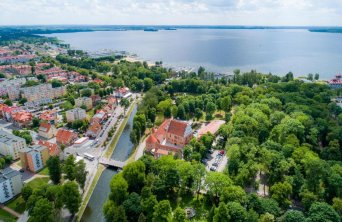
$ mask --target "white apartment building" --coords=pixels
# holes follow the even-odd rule
[[[88,111],[90,109],[93,107],[92,100],[91,98],[87,97],[81,97],[76,99],[75,100],[75,105],[76,107],[80,107],[84,105]]]
[[[76,120],[82,120],[86,118],[86,111],[84,109],[78,108],[74,108],[74,109],[66,111],[66,116],[67,122],[72,122]]]
[[[22,177],[20,173],[19,172],[8,167],[8,168],[5,169],[0,171],[0,203],[4,203],[11,199],[20,193],[23,186]]]
[[[18,79],[7,80],[0,82],[0,96],[8,95],[10,100],[15,100],[19,98],[19,92],[20,86],[26,82],[26,79],[24,78],[16,78]]]
[[[19,158],[20,157],[19,155],[20,151],[21,151],[26,148],[26,144],[25,139],[18,137],[3,130],[0,130],[0,154],[4,156],[9,155],[15,160]]]
[[[66,88],[65,86],[54,88],[53,89],[51,84],[43,84],[41,85],[23,88],[20,89],[23,98],[26,98],[28,102],[38,102],[42,100],[50,99],[54,99],[60,97],[61,97],[66,94]]]

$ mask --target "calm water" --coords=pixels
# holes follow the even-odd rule
[[[86,209],[82,217],[82,221],[87,222],[104,222],[105,220],[104,216],[102,212],[102,207],[108,197],[110,190],[109,184],[111,179],[117,172],[111,169],[106,169],[102,174],[99,180],[89,201]],[[130,140],[130,133],[132,129],[134,115],[136,114],[137,110],[137,106],[135,106],[133,111],[130,116],[126,126],[123,132],[120,137],[114,152],[111,158],[120,161],[124,161],[128,158],[131,153],[133,146]]]
[[[196,68],[200,65],[205,66],[208,70],[225,73],[229,73],[236,68],[243,70],[257,69],[259,71],[272,73],[282,75],[290,71],[294,72],[297,76],[312,73],[320,73],[321,78],[329,79],[338,73],[342,72],[342,34],[324,33],[315,33],[304,30],[289,30],[285,29],[265,30],[232,30],[198,29],[181,29],[174,31],[161,30],[157,32],[129,31],[92,32],[52,34],[70,44],[72,47],[87,50],[96,50],[108,48],[114,50],[122,50],[137,54],[141,58],[150,61],[162,60],[165,65],[176,67],[192,67]]]

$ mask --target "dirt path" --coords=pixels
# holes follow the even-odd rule
[[[1,208],[9,213],[15,217],[18,218],[22,215],[12,209],[2,204],[0,204],[0,206]]]

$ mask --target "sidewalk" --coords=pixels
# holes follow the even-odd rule
[[[18,218],[22,215],[12,209],[2,204],[0,204],[0,206],[1,208],[9,213],[15,217]]]

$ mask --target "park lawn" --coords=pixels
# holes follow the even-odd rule
[[[37,177],[39,178],[36,178],[33,180],[27,183],[27,185],[31,187],[32,189],[36,189],[41,187],[47,184],[48,184],[49,180],[49,177],[45,177],[41,178]]]
[[[49,172],[48,167],[46,167],[37,174],[49,176]]]
[[[15,222],[16,220],[16,218],[6,211],[2,209],[0,209],[0,221],[11,222]]]
[[[6,206],[12,209],[17,212],[22,214],[25,210],[26,204],[24,200],[20,194],[19,196],[18,196],[14,199],[10,201],[10,202],[6,204]]]

